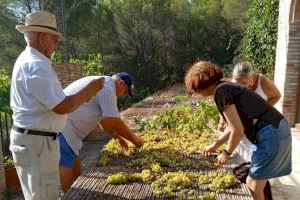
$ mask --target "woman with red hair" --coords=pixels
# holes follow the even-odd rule
[[[206,97],[213,95],[215,102],[220,113],[228,125],[222,136],[212,144],[204,148],[203,152],[206,157],[214,152],[223,144],[227,142],[225,149],[218,157],[218,164],[225,164],[229,159],[231,154],[240,142],[244,135],[251,141],[252,145],[251,149],[252,153],[251,160],[251,165],[246,182],[250,189],[255,200],[264,200],[264,195],[263,190],[268,179],[283,176],[290,174],[292,169],[291,164],[291,132],[287,121],[284,116],[257,94],[245,87],[231,82],[222,81],[223,75],[222,69],[215,64],[205,61],[201,61],[194,64],[188,71],[185,78],[185,84],[189,92],[199,94]]]

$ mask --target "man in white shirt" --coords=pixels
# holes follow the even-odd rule
[[[60,83],[51,65],[51,54],[56,50],[58,40],[64,40],[63,36],[57,32],[55,16],[46,11],[39,11],[25,16],[25,25],[19,25],[15,28],[23,34],[27,45],[26,49],[20,54],[14,66],[11,85],[11,108],[13,111],[13,124],[10,136],[10,148],[20,181],[23,193],[26,200],[57,200],[59,197],[59,148],[56,136],[65,127],[68,113],[73,111],[92,96],[98,92],[103,86],[103,79],[96,79],[76,93],[68,96],[64,94]]]
[[[108,76],[103,76],[105,80],[102,90],[98,92],[96,96],[92,98],[89,102],[85,103],[73,112],[69,114],[66,127],[59,136],[60,148],[60,178],[62,189],[66,192],[77,178],[80,174],[80,163],[79,152],[82,146],[82,140],[100,123],[107,134],[108,133],[118,140],[119,144],[124,148],[127,149],[128,147],[124,139],[128,140],[134,144],[138,148],[143,145],[142,139],[132,133],[120,117],[117,105],[117,98],[122,97],[127,95],[132,96],[131,89],[133,85],[133,79],[127,72],[123,72],[113,75],[112,77]],[[85,77],[74,82],[67,87],[64,91],[67,94],[71,94],[79,90],[93,80],[100,77],[98,76],[91,76],[89,77]]]

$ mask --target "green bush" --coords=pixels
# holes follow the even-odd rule
[[[250,6],[249,13],[248,12],[249,18],[244,35],[240,48],[241,51],[236,61],[246,61],[251,62],[255,70],[264,74],[271,78],[273,77],[274,73],[275,60],[277,35],[278,19],[279,0],[267,0],[263,1],[259,0],[254,0]]]
[[[54,63],[62,63],[64,58],[63,54],[61,52],[57,51],[56,51],[52,54],[51,59]]]
[[[150,88],[148,87],[136,87],[138,88],[134,88],[133,93],[133,98],[131,99],[126,97],[118,100],[118,106],[121,111],[122,111],[130,107],[134,103],[138,102],[142,100],[151,94]]]
[[[14,165],[12,156],[5,156],[4,159],[4,167],[5,169],[14,168]]]
[[[2,110],[6,111],[10,110],[9,105],[10,107],[10,91],[11,79],[8,73],[4,70],[0,70],[1,74],[0,75],[0,110]]]
[[[204,130],[215,130],[219,117],[218,111],[216,107],[204,101],[200,101],[195,107],[188,102],[184,96],[180,96],[176,97],[176,106],[167,110],[163,113],[158,115],[154,115],[151,119],[147,119],[146,121],[142,121],[136,120],[140,125],[140,131],[161,130],[170,130],[176,132],[182,132],[180,131],[189,132],[198,131],[202,132]]]
[[[84,73],[85,76],[100,75],[104,73],[105,69],[103,65],[102,64],[102,59],[100,54],[86,54],[88,55],[84,55],[77,59],[73,58],[71,58],[69,62],[72,63],[80,64],[83,67]]]

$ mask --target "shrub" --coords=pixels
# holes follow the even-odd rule
[[[5,156],[4,159],[4,167],[5,169],[14,168],[14,165],[13,160],[11,156]]]
[[[177,96],[176,99],[177,103],[175,107],[167,110],[163,113],[158,115],[154,115],[151,119],[147,119],[146,121],[140,121],[140,131],[161,130],[170,130],[176,132],[182,132],[180,131],[189,132],[198,131],[209,130],[213,131],[216,127],[219,117],[219,115],[216,107],[204,101],[200,101],[196,106],[191,106],[184,96]]]
[[[84,73],[85,76],[100,75],[104,73],[105,69],[105,68],[102,64],[102,59],[100,54],[87,54],[89,55],[84,55],[77,59],[73,58],[71,58],[69,62],[72,63],[80,64],[83,67]]]
[[[9,106],[10,100],[10,91],[11,79],[7,72],[4,70],[0,70],[1,73],[0,78],[0,110],[4,110],[6,111],[10,110]]]
[[[276,53],[276,48],[278,20],[279,0],[267,0],[263,1],[259,0],[254,0],[250,6],[249,13],[249,18],[241,45],[240,47],[241,51],[237,59],[239,61],[246,61],[251,62],[255,70],[260,72],[266,75],[270,78],[272,78],[274,74],[275,59]]]

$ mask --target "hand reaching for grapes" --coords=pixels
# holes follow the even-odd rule
[[[203,155],[205,156],[209,156],[210,154],[215,152],[217,148],[216,143],[214,143],[208,146],[204,147],[203,151]]]
[[[229,159],[230,156],[227,154],[223,152],[223,153],[220,154],[217,159],[218,159],[218,164],[222,165],[227,163]]]
[[[144,144],[144,141],[141,139],[143,138],[141,138],[137,136],[136,136],[134,140],[134,143],[137,148],[141,148]]]
[[[117,139],[116,137],[117,141],[121,147],[124,151],[128,151],[129,148],[125,140],[121,137],[117,137]]]

